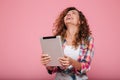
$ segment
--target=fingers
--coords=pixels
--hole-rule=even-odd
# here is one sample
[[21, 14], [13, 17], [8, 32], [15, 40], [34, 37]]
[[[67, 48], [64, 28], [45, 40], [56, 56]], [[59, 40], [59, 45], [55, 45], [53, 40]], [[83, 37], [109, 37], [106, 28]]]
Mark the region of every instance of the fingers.
[[51, 60], [51, 57], [47, 54], [42, 54], [41, 59], [41, 63], [46, 66]]
[[59, 62], [60, 62], [62, 66], [69, 66], [69, 61], [65, 61], [59, 60]]
[[64, 57], [60, 57], [59, 60], [60, 64], [65, 67], [69, 66], [70, 64], [69, 57], [65, 56]]
[[60, 57], [59, 60], [65, 61], [69, 61], [69, 57], [65, 56], [64, 57]]
[[46, 57], [42, 57], [41, 60], [45, 61], [46, 60], [50, 60], [52, 58], [49, 56], [44, 56]]
[[65, 58], [68, 58], [68, 56], [64, 55]]
[[43, 53], [42, 53], [41, 57], [48, 57], [50, 55]]
[[52, 60], [47, 60], [45, 61], [41, 61], [41, 63], [45, 66]]

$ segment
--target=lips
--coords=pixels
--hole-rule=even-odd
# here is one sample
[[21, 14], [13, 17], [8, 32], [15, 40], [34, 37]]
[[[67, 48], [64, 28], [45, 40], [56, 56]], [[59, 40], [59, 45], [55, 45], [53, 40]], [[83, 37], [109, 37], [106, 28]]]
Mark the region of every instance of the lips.
[[67, 17], [66, 20], [70, 20], [74, 18], [71, 17]]

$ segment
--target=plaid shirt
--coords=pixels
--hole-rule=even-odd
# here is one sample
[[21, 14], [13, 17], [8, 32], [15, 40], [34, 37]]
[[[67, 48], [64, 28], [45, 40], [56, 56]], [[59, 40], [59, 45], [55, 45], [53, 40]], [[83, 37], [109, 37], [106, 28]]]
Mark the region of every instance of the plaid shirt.
[[[94, 53], [94, 38], [91, 36], [90, 35], [88, 39], [89, 41], [89, 46], [87, 47], [86, 45], [82, 44], [80, 46], [80, 50], [79, 55], [77, 61], [81, 63], [81, 70], [79, 70], [79, 71], [74, 68], [74, 66], [70, 71], [69, 69], [67, 70], [62, 69], [58, 66], [55, 66], [53, 70], [52, 71], [48, 70], [48, 73], [51, 74], [57, 72], [71, 73], [76, 73], [74, 74], [81, 75], [86, 74], [86, 72], [90, 70], [90, 66]], [[64, 44], [63, 45], [64, 47]]]

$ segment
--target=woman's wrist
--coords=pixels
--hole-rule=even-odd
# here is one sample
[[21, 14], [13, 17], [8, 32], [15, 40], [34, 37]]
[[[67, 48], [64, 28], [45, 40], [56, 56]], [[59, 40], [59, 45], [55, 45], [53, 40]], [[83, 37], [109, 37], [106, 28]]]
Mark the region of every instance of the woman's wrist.
[[74, 66], [73, 65], [74, 61], [71, 57], [70, 59], [70, 65]]

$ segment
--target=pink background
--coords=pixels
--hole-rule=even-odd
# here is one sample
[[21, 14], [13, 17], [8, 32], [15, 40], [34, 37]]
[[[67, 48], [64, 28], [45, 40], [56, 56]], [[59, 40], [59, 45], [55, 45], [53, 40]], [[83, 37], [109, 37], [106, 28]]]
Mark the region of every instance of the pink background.
[[76, 7], [84, 13], [87, 18], [95, 39], [95, 53], [94, 58], [92, 62], [91, 69], [88, 74], [89, 78], [93, 80], [98, 79], [120, 79], [120, 61], [119, 63], [120, 56], [120, 52], [119, 48], [120, 42], [120, 30], [119, 32], [120, 26], [120, 0], [0, 0], [0, 79], [27, 79], [40, 80], [45, 79], [43, 80], [53, 79], [54, 75], [50, 76], [47, 72], [45, 68], [40, 62], [41, 49], [39, 40], [41, 36], [44, 36], [51, 35], [52, 23], [53, 25], [54, 21], [60, 12], [67, 7], [71, 6], [75, 6]]

